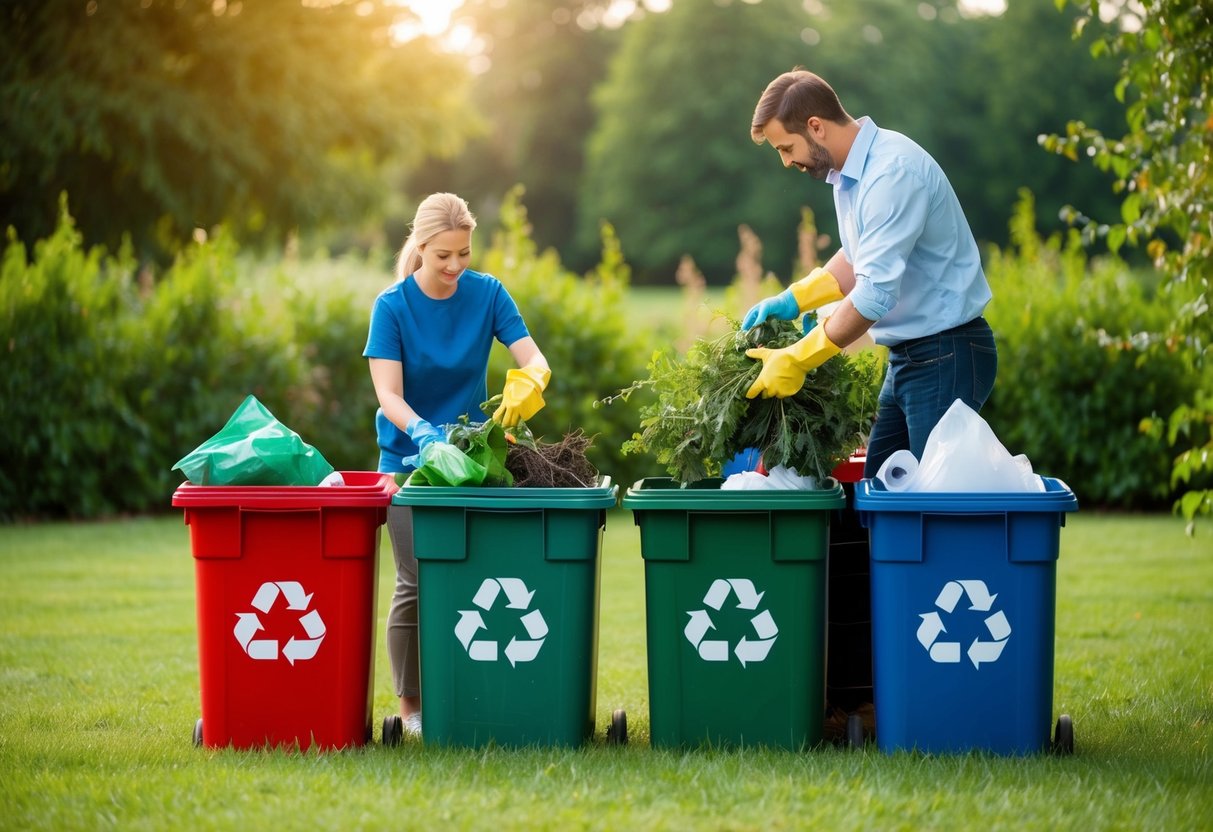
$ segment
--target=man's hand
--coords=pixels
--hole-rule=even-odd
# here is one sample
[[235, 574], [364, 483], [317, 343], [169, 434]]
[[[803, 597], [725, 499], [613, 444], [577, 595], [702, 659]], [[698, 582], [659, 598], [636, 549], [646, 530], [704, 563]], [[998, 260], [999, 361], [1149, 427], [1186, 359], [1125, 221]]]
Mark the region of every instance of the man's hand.
[[747, 330], [772, 317], [782, 320], [793, 320], [801, 311], [797, 301], [789, 288], [777, 295], [760, 301], [749, 310], [742, 321], [741, 328]]
[[748, 311], [742, 322], [742, 329], [747, 330], [771, 317], [783, 320], [792, 320], [800, 313], [814, 310], [827, 303], [842, 299], [844, 295], [837, 280], [832, 273], [821, 267], [814, 269], [808, 276], [794, 283], [785, 291], [775, 296], [759, 302]]
[[746, 356], [764, 361], [764, 366], [759, 376], [747, 391], [746, 398], [754, 398], [760, 395], [764, 398], [786, 398], [794, 395], [803, 387], [807, 373], [838, 353], [841, 348], [833, 343], [825, 333], [824, 327], [818, 326], [802, 339], [791, 346], [782, 349], [754, 348], [747, 350]]

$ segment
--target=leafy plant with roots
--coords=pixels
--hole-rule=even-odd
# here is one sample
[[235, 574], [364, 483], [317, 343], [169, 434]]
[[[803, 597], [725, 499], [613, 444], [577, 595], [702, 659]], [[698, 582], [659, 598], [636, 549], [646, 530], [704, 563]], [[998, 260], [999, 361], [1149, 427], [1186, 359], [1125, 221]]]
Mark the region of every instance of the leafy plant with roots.
[[801, 390], [788, 398], [746, 399], [745, 394], [761, 370], [762, 363], [744, 355], [751, 347], [783, 348], [797, 341], [803, 334], [798, 322], [770, 320], [744, 332], [731, 317], [732, 331], [712, 340], [700, 339], [681, 357], [657, 351], [648, 365], [650, 378], [638, 381], [602, 403], [625, 399], [638, 389], [653, 387], [658, 400], [641, 410], [640, 430], [622, 446], [625, 454], [651, 452], [679, 481], [688, 482], [719, 475], [723, 463], [745, 449], [760, 448], [766, 468], [784, 465], [824, 481], [836, 466], [865, 444], [874, 413], [883, 360], [873, 352], [837, 356], [809, 373]]

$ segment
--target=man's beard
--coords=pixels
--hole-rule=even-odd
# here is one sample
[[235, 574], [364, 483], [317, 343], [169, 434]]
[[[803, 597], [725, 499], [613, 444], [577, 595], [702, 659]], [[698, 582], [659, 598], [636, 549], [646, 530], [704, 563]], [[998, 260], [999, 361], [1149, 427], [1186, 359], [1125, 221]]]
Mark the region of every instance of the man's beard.
[[833, 168], [833, 162], [827, 150], [821, 145], [817, 143], [810, 137], [806, 135], [809, 152], [809, 164], [795, 163], [800, 170], [819, 180], [824, 180]]

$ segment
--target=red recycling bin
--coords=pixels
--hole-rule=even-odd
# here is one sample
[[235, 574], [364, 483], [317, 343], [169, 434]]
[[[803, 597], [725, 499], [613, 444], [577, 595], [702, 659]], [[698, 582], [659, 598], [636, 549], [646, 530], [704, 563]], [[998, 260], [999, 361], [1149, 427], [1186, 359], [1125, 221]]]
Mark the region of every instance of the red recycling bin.
[[327, 749], [361, 745], [371, 737], [371, 706], [380, 528], [397, 487], [391, 474], [343, 472], [345, 486], [201, 486], [183, 483], [173, 495], [172, 506], [183, 508], [195, 563], [201, 706], [193, 741], [204, 746], [242, 748], [283, 745]]

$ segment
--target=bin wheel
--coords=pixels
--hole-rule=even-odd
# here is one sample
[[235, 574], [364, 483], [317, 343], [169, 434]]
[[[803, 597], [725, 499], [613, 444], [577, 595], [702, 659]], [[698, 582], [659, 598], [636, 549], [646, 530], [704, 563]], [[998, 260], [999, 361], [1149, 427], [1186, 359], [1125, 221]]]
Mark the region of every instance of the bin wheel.
[[403, 721], [401, 716], [396, 714], [385, 717], [382, 728], [382, 744], [386, 746], [395, 746], [401, 743], [403, 736]]
[[196, 747], [202, 747], [203, 735], [202, 731], [203, 725], [203, 721], [200, 717], [196, 722], [193, 731], [193, 745]]
[[626, 714], [623, 709], [618, 709], [612, 712], [610, 724], [608, 725], [606, 735], [607, 743], [613, 745], [626, 745], [628, 741], [627, 723]]
[[1075, 740], [1072, 719], [1068, 714], [1061, 714], [1057, 721], [1051, 750], [1057, 755], [1073, 755], [1075, 746]]
[[860, 714], [855, 713], [847, 715], [846, 728], [846, 740], [848, 747], [857, 749], [863, 747], [865, 740], [863, 720]]

